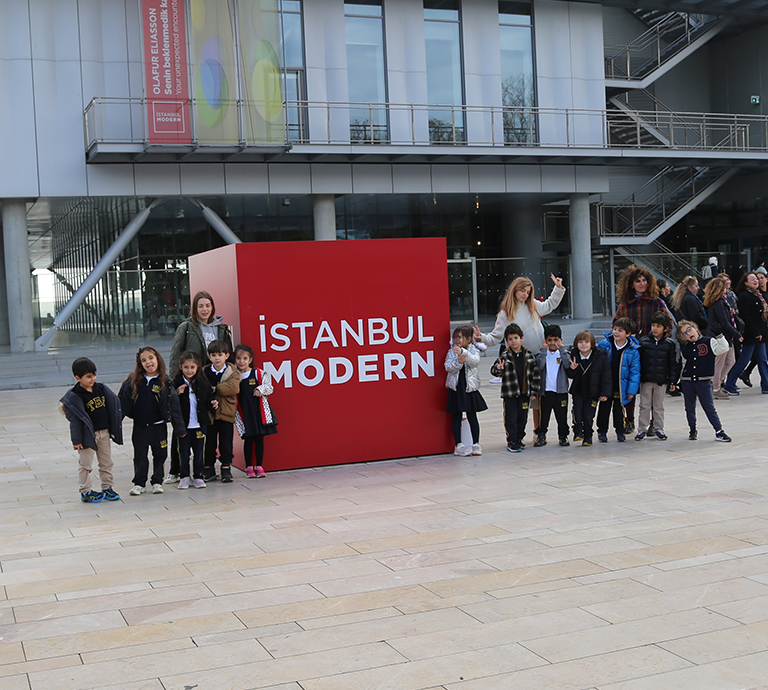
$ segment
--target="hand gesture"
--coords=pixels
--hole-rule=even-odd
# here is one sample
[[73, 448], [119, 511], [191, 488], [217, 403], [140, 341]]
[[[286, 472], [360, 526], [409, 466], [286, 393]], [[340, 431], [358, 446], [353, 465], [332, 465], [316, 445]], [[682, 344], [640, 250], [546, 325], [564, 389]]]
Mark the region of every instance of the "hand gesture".
[[457, 356], [460, 355], [461, 355], [462, 348], [459, 348], [461, 347], [454, 345], [456, 346], [453, 346], [452, 350]]
[[177, 389], [177, 394], [181, 395], [186, 389], [187, 388], [187, 384], [181, 384]]
[[219, 406], [219, 404], [218, 400], [214, 399], [213, 399], [211, 403], [211, 405], [212, 409], [217, 410]]
[[497, 367], [500, 369], [504, 369], [505, 364], [505, 360], [503, 358], [499, 358], [497, 361]]
[[553, 272], [550, 276], [556, 287], [562, 288], [563, 286], [563, 279], [554, 275], [554, 273]]
[[83, 444], [75, 444], [77, 445], [73, 445], [73, 449], [76, 450], [82, 450], [84, 449]]
[[579, 365], [575, 359], [572, 359], [570, 362], [570, 368], [573, 370], [577, 369]]
[[601, 401], [599, 402], [605, 402], [609, 399], [608, 398], [607, 396], [600, 396], [599, 400]]
[[482, 339], [482, 335], [480, 330], [478, 326], [473, 326], [474, 337], [475, 341], [480, 342]]

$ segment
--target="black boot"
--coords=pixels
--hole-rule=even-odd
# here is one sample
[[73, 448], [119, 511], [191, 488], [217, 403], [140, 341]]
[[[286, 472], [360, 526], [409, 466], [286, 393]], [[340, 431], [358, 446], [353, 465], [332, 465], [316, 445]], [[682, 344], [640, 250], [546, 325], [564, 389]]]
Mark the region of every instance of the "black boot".
[[233, 483], [233, 477], [231, 471], [231, 465], [221, 465], [221, 483]]
[[216, 475], [215, 466], [211, 466], [205, 465], [203, 472], [203, 479], [206, 483], [218, 480]]

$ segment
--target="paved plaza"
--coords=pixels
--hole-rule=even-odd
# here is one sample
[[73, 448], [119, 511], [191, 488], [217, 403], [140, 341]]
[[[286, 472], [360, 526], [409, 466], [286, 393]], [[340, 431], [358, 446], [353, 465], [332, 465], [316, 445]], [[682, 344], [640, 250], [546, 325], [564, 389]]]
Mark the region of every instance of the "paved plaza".
[[237, 470], [234, 484], [184, 491], [169, 486], [163, 495], [128, 496], [132, 473], [130, 444], [115, 449], [117, 503], [81, 504], [77, 490], [77, 462], [57, 403], [65, 388], [0, 391], [0, 561], [0, 690], [245, 690], [256, 687], [278, 690], [581, 690], [741, 690], [765, 688], [768, 681], [768, 463], [765, 459], [768, 401], [757, 387], [717, 406], [733, 444], [716, 443], [701, 413], [699, 441], [689, 443], [681, 399], [667, 399], [668, 441], [618, 442], [562, 449], [555, 443], [515, 455], [505, 452], [497, 391], [486, 382], [482, 390], [492, 409], [481, 415], [483, 457], [438, 456], [268, 474], [266, 479], [248, 480]]

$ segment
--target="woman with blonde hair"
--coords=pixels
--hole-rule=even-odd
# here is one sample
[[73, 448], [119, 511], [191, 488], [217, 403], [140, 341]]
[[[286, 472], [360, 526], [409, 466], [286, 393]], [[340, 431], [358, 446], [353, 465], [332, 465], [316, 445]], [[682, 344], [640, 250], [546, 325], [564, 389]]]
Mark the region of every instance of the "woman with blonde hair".
[[[504, 295], [493, 331], [482, 335], [478, 326], [473, 327], [475, 340], [489, 346], [499, 345], [503, 339], [506, 326], [513, 322], [519, 325], [523, 332], [523, 345], [535, 355], [544, 344], [544, 327], [540, 318], [556, 309], [565, 294], [562, 278], [551, 275], [554, 286], [548, 299], [542, 302], [537, 301], [534, 296], [534, 285], [528, 277], [520, 277], [513, 280]], [[534, 411], [534, 433], [537, 434], [539, 420], [538, 411], [538, 399], [531, 400], [531, 406]]]
[[699, 288], [698, 278], [694, 276], [686, 276], [677, 287], [672, 297], [672, 305], [677, 319], [693, 321], [698, 326], [700, 333], [704, 333], [707, 328], [707, 315], [701, 302], [698, 296]]
[[735, 363], [735, 355], [734, 342], [741, 342], [743, 339], [737, 328], [734, 311], [727, 298], [727, 282], [723, 277], [719, 276], [707, 283], [705, 288], [704, 305], [708, 311], [708, 325], [705, 335], [713, 337], [723, 334], [728, 342], [729, 347], [728, 351], [716, 356], [715, 363], [715, 372], [712, 381], [714, 399], [730, 399], [729, 394], [722, 389], [723, 382]]

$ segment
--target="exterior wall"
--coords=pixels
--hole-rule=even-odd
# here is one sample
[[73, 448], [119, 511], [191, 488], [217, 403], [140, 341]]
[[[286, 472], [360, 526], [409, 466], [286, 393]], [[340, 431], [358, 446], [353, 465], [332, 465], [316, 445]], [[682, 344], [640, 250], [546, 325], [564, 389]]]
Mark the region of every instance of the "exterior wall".
[[[762, 26], [751, 31], [746, 31], [737, 36], [730, 36], [714, 44], [711, 49], [709, 68], [713, 110], [721, 112], [744, 113], [762, 115], [768, 113], [768, 86], [761, 76], [768, 73], [768, 27]], [[752, 105], [749, 97], [753, 95], [761, 95], [760, 105]]]
[[[534, 26], [538, 105], [543, 108], [603, 110], [605, 106], [603, 47], [602, 6], [598, 4], [549, 0], [534, 0]], [[603, 145], [602, 118], [578, 113], [570, 119], [570, 126], [567, 130], [562, 119], [542, 114], [539, 121], [541, 143], [551, 144], [571, 142], [587, 145]]]
[[[705, 45], [655, 82], [653, 88], [655, 97], [675, 112], [713, 112], [714, 108], [710, 95], [709, 69], [710, 61], [710, 47]], [[742, 108], [730, 112], [746, 112], [742, 104]]]

